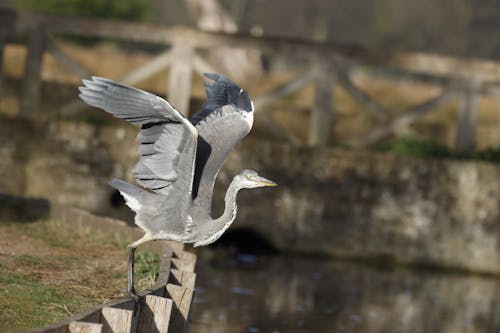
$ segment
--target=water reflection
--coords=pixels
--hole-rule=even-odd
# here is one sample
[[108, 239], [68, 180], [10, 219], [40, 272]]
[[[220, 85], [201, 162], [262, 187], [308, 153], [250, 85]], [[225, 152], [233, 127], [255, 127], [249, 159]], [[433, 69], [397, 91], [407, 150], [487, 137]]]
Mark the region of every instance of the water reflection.
[[206, 258], [204, 253], [199, 254], [197, 289], [190, 333], [231, 332], [363, 332], [367, 333], [412, 332], [441, 332], [445, 333], [476, 332], [500, 332], [500, 279], [454, 274], [441, 274], [400, 269], [396, 270], [387, 270], [342, 262], [274, 257], [258, 260], [252, 265], [231, 265], [216, 263]]

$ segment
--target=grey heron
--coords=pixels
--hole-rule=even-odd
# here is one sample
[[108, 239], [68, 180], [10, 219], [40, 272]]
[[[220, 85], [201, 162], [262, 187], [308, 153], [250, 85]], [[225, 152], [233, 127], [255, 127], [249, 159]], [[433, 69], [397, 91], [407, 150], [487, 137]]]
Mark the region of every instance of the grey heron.
[[215, 180], [220, 169], [229, 153], [250, 131], [253, 123], [253, 104], [247, 92], [222, 75], [216, 74], [204, 74], [211, 82], [205, 84], [207, 98], [201, 110], [187, 119], [164, 99], [151, 93], [100, 77], [94, 77], [90, 80], [83, 80], [83, 86], [79, 87], [81, 99], [91, 106], [98, 107], [115, 116], [141, 127], [137, 137], [139, 160], [132, 169], [136, 181], [143, 189], [119, 179], [113, 179], [109, 184], [119, 191], [135, 215], [134, 223], [144, 231], [144, 236], [127, 246], [128, 270], [127, 291], [137, 299], [134, 284], [134, 250], [143, 243], [154, 240], [170, 240], [202, 246], [213, 243], [226, 231], [235, 219], [237, 211], [236, 198], [239, 189], [277, 185], [273, 182], [260, 176], [254, 171], [244, 169], [234, 177], [225, 194], [225, 210], [219, 218], [212, 218], [212, 199]]

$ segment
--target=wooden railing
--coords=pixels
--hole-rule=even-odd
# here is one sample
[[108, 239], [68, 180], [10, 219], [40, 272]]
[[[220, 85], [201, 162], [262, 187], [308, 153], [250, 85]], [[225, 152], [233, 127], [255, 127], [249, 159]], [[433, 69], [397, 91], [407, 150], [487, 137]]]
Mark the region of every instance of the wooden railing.
[[[331, 137], [332, 112], [334, 108], [333, 85], [338, 84], [366, 109], [373, 117], [377, 125], [352, 144], [356, 147], [366, 147], [408, 126], [421, 116], [428, 113], [452, 99], [457, 99], [462, 103], [457, 115], [456, 150], [461, 151], [473, 150], [474, 144], [477, 98], [481, 93], [498, 95], [500, 79], [500, 63], [486, 60], [472, 60], [433, 54], [377, 50], [336, 43], [320, 43], [308, 40], [261, 37], [249, 35], [208, 32], [186, 27], [174, 27], [149, 24], [66, 17], [0, 10], [0, 55], [9, 35], [26, 35], [28, 51], [22, 95], [22, 113], [28, 115], [37, 111], [39, 101], [41, 58], [44, 51], [50, 52], [62, 65], [81, 77], [88, 77], [90, 73], [60, 49], [57, 43], [46, 34], [58, 33], [151, 43], [171, 46], [169, 50], [161, 53], [145, 64], [124, 75], [119, 81], [134, 84], [170, 66], [168, 98], [181, 111], [188, 113], [192, 71], [199, 73], [214, 71], [197, 51], [225, 46], [257, 49], [270, 57], [278, 57], [295, 68], [302, 68], [303, 72], [289, 82], [255, 98], [256, 110], [261, 110], [276, 100], [299, 90], [310, 83], [314, 85], [315, 94], [311, 117], [308, 143], [313, 146], [326, 144]], [[442, 86], [441, 94], [410, 108], [391, 119], [385, 109], [352, 81], [349, 69], [359, 64], [387, 68], [403, 73], [414, 80], [432, 81]], [[298, 141], [263, 111], [259, 117], [266, 126], [293, 142]], [[82, 106], [78, 100], [62, 107], [63, 112], [72, 112]]]

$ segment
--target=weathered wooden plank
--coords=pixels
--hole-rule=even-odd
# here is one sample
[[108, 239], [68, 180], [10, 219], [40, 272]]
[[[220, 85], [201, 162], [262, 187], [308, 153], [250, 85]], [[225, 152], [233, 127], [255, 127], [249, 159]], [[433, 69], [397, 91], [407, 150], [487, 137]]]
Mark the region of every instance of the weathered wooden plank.
[[132, 329], [133, 320], [133, 316], [134, 312], [130, 310], [123, 309], [111, 307], [104, 307], [101, 311], [101, 322], [103, 326], [102, 333], [130, 333]]
[[71, 72], [77, 76], [81, 78], [88, 78], [92, 75], [86, 69], [62, 50], [57, 43], [52, 37], [48, 36], [46, 38], [46, 43], [47, 51], [62, 65]]
[[68, 333], [101, 333], [102, 331], [103, 326], [102, 324], [83, 322], [70, 322], [68, 328]]
[[376, 119], [380, 121], [384, 121], [388, 119], [388, 116], [381, 106], [366, 93], [361, 89], [354, 84], [351, 79], [347, 71], [343, 69], [339, 68], [335, 71], [336, 73], [336, 77], [338, 82], [346, 92], [368, 110]]
[[60, 16], [22, 12], [19, 15], [18, 29], [27, 30], [42, 24], [50, 31], [69, 33], [80, 35], [122, 39], [132, 41], [165, 44], [180, 44], [189, 45], [195, 48], [211, 48], [225, 46], [255, 48], [267, 53], [276, 55], [281, 54], [289, 58], [295, 58], [301, 61], [320, 58], [333, 61], [338, 60], [339, 56], [368, 64], [395, 68], [405, 71], [443, 77], [466, 77], [473, 75], [483, 81], [500, 81], [500, 63], [487, 60], [471, 60], [460, 58], [426, 53], [390, 51], [372, 49], [341, 43], [320, 43], [308, 40], [261, 37], [239, 34], [230, 34], [207, 32], [185, 27], [172, 27], [149, 24], [78, 18], [73, 17], [70, 19]]
[[168, 91], [168, 95], [169, 103], [172, 105], [185, 116], [189, 115], [189, 106], [191, 91], [192, 72], [193, 62], [193, 49], [189, 46], [184, 44], [174, 44], [171, 56], [171, 64], [169, 76]]
[[290, 81], [283, 84], [262, 95], [258, 96], [254, 99], [254, 105], [256, 112], [261, 110], [261, 109], [279, 99], [294, 93], [301, 89], [308, 84], [314, 79], [314, 71], [308, 71], [298, 75]]
[[43, 56], [45, 45], [45, 30], [41, 27], [36, 27], [30, 31], [28, 38], [27, 51], [27, 55], [25, 65], [25, 70], [22, 89], [21, 110], [21, 114], [28, 115], [33, 113], [38, 110], [40, 99], [41, 75], [42, 58]]
[[[170, 50], [168, 50], [159, 54], [152, 59], [146, 63], [134, 69], [116, 81], [130, 85], [134, 85], [142, 81], [168, 67], [170, 63], [171, 58], [171, 54]], [[78, 112], [88, 107], [81, 99], [78, 98], [67, 103], [61, 107], [61, 112], [67, 115], [70, 115]]]
[[171, 59], [171, 50], [161, 52], [161, 53], [150, 60], [146, 63], [134, 69], [122, 77], [118, 81], [126, 84], [133, 85], [146, 79], [167, 68], [170, 63]]
[[168, 296], [173, 300], [173, 307], [169, 326], [172, 332], [187, 332], [189, 324], [190, 314], [190, 307], [191, 309], [194, 294], [194, 290], [192, 289], [179, 286], [172, 284], [167, 284], [166, 288]]
[[334, 77], [331, 71], [327, 70], [327, 66], [321, 66], [316, 70], [314, 82], [315, 89], [314, 100], [314, 104], [311, 115], [309, 134], [308, 142], [310, 146], [318, 146], [327, 144], [328, 140], [331, 135], [331, 129], [333, 110], [333, 93]]
[[173, 301], [171, 299], [150, 295], [146, 295], [140, 307], [140, 311], [137, 328], [137, 332], [166, 333], [168, 332], [170, 317], [173, 305]]
[[443, 93], [422, 103], [417, 105], [402, 115], [396, 118], [389, 123], [374, 128], [361, 138], [352, 142], [352, 146], [358, 148], [366, 147], [373, 144], [390, 135], [408, 126], [416, 120], [431, 111], [448, 102], [455, 97], [455, 92], [446, 89]]
[[477, 80], [472, 80], [465, 85], [467, 86], [463, 90], [463, 94], [461, 98], [461, 104], [457, 113], [457, 123], [455, 143], [456, 143], [456, 152], [465, 153], [473, 151], [475, 146], [475, 134], [477, 114], [477, 110], [478, 96], [481, 84]]
[[193, 289], [195, 288], [196, 278], [196, 273], [193, 272], [183, 271], [176, 269], [171, 269], [170, 272], [170, 277], [169, 282], [173, 284], [176, 284], [183, 287]]

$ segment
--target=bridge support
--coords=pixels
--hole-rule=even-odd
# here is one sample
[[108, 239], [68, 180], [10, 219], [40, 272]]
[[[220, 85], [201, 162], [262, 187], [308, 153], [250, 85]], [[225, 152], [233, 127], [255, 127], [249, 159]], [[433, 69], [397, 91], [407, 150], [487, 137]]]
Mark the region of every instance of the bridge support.
[[309, 136], [308, 140], [309, 146], [319, 146], [326, 145], [331, 135], [331, 128], [332, 122], [334, 97], [333, 92], [335, 80], [334, 75], [327, 64], [322, 64], [317, 67], [315, 71], [314, 86], [314, 103], [311, 115]]
[[25, 65], [25, 72], [22, 90], [21, 105], [21, 114], [25, 116], [32, 115], [37, 111], [38, 111], [40, 99], [41, 73], [42, 60], [45, 46], [45, 30], [41, 27], [33, 28], [28, 37], [27, 54]]

